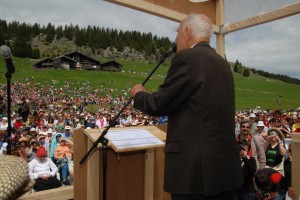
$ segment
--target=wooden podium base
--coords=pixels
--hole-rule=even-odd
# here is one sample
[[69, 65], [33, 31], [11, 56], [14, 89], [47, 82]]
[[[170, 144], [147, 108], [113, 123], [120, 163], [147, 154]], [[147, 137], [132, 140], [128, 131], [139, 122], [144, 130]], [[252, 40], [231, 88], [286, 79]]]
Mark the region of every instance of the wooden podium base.
[[[117, 153], [109, 147], [107, 151], [107, 200], [171, 200], [171, 195], [163, 191], [163, 187], [164, 147], [157, 147], [144, 150], [140, 150]], [[102, 200], [103, 189], [102, 176], [102, 165], [101, 146], [93, 151], [83, 165], [78, 164], [80, 160], [92, 145], [93, 140], [100, 135], [98, 130], [89, 129], [91, 130], [76, 129], [74, 133], [74, 199], [77, 200], [85, 199], [90, 200]], [[162, 133], [164, 132], [154, 126], [149, 128], [151, 133], [156, 132]]]

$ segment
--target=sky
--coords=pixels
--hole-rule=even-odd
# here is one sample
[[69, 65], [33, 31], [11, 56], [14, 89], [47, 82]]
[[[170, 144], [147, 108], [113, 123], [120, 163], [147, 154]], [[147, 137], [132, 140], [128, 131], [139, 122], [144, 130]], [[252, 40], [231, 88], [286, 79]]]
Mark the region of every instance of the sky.
[[[36, 23], [46, 26], [49, 22], [55, 25], [62, 25], [71, 24], [86, 27], [90, 25], [121, 30], [135, 30], [147, 33], [149, 32], [160, 37], [164, 36], [168, 37], [171, 41], [175, 40], [178, 23], [124, 7], [101, 0], [53, 0], [49, 1], [37, 0], [0, 0], [0, 19], [10, 22], [14, 20], [31, 24]], [[263, 70], [271, 73], [287, 75], [296, 78], [300, 79], [300, 64], [299, 60], [300, 56], [300, 14], [290, 17], [227, 34], [225, 37], [225, 51], [227, 59], [233, 62], [237, 60], [247, 67]], [[300, 2], [299, 0], [225, 0], [225, 23], [230, 23], [245, 19], [256, 15], [260, 13], [270, 11], [293, 3]], [[214, 37], [211, 46], [215, 46]], [[171, 2], [176, 3], [176, 0], [168, 0]]]

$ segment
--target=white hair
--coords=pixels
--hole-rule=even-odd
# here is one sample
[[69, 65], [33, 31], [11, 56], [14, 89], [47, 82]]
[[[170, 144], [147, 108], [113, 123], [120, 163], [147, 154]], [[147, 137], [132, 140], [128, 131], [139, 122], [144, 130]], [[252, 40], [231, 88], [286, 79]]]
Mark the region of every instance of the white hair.
[[209, 18], [202, 14], [189, 14], [182, 22], [182, 23], [184, 27], [189, 26], [191, 29], [192, 35], [197, 38], [206, 38], [210, 39], [212, 34], [212, 24]]

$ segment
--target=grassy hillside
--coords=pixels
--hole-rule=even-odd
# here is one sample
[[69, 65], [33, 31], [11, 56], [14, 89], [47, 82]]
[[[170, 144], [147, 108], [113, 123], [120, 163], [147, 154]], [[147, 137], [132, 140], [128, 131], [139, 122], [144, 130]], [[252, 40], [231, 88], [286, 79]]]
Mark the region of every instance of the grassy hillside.
[[[117, 61], [124, 65], [124, 72], [115, 73], [95, 71], [76, 71], [54, 70], [34, 70], [31, 65], [35, 62], [28, 59], [13, 58], [16, 69], [16, 73], [13, 74], [11, 82], [18, 81], [25, 81], [28, 77], [33, 82], [48, 85], [54, 85], [52, 80], [56, 80], [59, 82], [55, 85], [59, 87], [63, 85], [65, 81], [73, 83], [73, 89], [85, 82], [89, 82], [91, 86], [96, 89], [102, 86], [105, 81], [105, 87], [117, 89], [120, 94], [125, 92], [122, 90], [127, 90], [137, 83], [141, 83], [157, 64], [150, 64], [146, 61], [134, 61], [121, 59]], [[252, 75], [248, 78], [244, 77], [239, 74], [234, 73], [236, 93], [236, 109], [251, 109], [257, 106], [259, 106], [264, 109], [276, 109], [277, 107], [280, 109], [294, 109], [300, 107], [300, 97], [299, 93], [300, 89], [300, 85], [287, 84], [280, 81], [265, 78], [260, 76]], [[161, 84], [168, 69], [168, 65], [160, 65], [160, 67], [146, 84], [146, 88], [150, 91], [154, 91]], [[6, 68], [3, 59], [0, 59], [0, 72], [4, 76], [0, 79], [0, 83], [5, 84], [7, 79], [5, 78]], [[104, 58], [99, 59], [102, 63], [108, 60]]]

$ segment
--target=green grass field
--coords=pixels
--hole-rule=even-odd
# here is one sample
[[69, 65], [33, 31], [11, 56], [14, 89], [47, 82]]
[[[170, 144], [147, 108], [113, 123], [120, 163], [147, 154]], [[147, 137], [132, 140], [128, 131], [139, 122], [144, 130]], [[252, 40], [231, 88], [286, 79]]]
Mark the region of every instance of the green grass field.
[[[91, 87], [98, 88], [106, 81], [106, 87], [116, 89], [120, 93], [130, 88], [135, 84], [142, 83], [150, 72], [152, 71], [156, 64], [150, 64], [146, 61], [139, 60], [135, 61], [121, 59], [115, 60], [122, 64], [124, 72], [120, 72], [114, 73], [110, 72], [90, 71], [80, 71], [72, 70], [68, 71], [64, 70], [34, 70], [31, 65], [35, 63], [29, 59], [13, 58], [16, 69], [16, 71], [12, 76], [11, 82], [18, 81], [24, 81], [28, 78], [32, 78], [31, 82], [47, 85], [53, 85], [52, 80], [56, 80], [59, 82], [55, 85], [60, 88], [65, 81], [73, 83], [71, 87], [75, 88], [85, 82], [90, 82]], [[247, 109], [252, 109], [259, 105], [263, 109], [297, 109], [300, 105], [300, 97], [299, 93], [300, 89], [300, 85], [288, 84], [277, 80], [269, 79], [251, 74], [251, 77], [243, 77], [242, 75], [234, 73], [236, 96], [236, 110]], [[166, 64], [162, 64], [151, 78], [145, 85], [148, 91], [155, 91], [162, 82], [167, 72], [169, 66]], [[0, 58], [0, 73], [3, 75], [0, 81], [3, 85], [7, 82], [5, 76], [6, 70], [4, 60]], [[106, 58], [99, 58], [100, 62], [107, 62]]]

